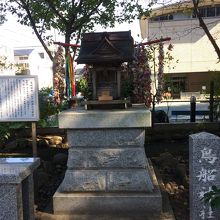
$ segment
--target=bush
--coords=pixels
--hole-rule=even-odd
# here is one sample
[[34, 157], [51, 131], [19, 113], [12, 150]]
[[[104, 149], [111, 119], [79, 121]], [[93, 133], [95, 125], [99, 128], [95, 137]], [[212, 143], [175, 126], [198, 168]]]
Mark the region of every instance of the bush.
[[81, 92], [83, 96], [87, 99], [90, 99], [92, 95], [92, 92], [90, 88], [88, 83], [88, 79], [84, 76], [80, 77], [82, 78], [77, 82], [77, 89], [76, 87], [77, 92]]
[[48, 87], [46, 88], [42, 88], [39, 92], [39, 105], [40, 115], [40, 119], [37, 124], [41, 127], [54, 126], [58, 125], [57, 124], [57, 120], [54, 124], [54, 121], [50, 119], [53, 118], [56, 120], [57, 117], [52, 117], [50, 116], [55, 116], [61, 111], [65, 109], [67, 109], [67, 102], [62, 103], [58, 105], [53, 102], [52, 90], [53, 89]]
[[217, 186], [212, 186], [212, 190], [204, 194], [204, 198], [203, 198], [205, 202], [205, 203], [209, 203], [212, 209], [219, 208], [220, 208], [220, 188], [216, 187]]
[[[37, 123], [38, 127], [51, 127], [58, 126], [58, 119], [57, 114], [62, 110], [67, 108], [67, 102], [65, 102], [59, 105], [54, 104], [53, 99], [52, 93], [52, 89], [50, 88], [42, 88], [39, 92], [39, 103], [40, 119]], [[9, 138], [13, 138], [14, 133], [14, 129], [25, 128], [29, 128], [30, 126], [30, 122], [3, 122], [1, 123], [0, 124], [0, 144], [1, 142], [0, 148], [3, 147], [8, 140]]]
[[0, 148], [4, 146], [4, 145], [8, 140], [9, 138], [13, 138], [13, 135], [15, 135], [14, 130], [15, 129], [23, 128], [28, 127], [28, 123], [26, 122], [4, 122], [0, 123], [0, 144], [1, 142]]

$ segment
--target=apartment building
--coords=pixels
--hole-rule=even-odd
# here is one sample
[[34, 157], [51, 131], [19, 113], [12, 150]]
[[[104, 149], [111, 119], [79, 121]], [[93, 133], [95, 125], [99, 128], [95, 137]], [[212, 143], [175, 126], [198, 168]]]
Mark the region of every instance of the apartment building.
[[14, 49], [14, 60], [18, 67], [17, 69], [16, 75], [36, 75], [38, 76], [39, 88], [48, 87], [52, 87], [53, 83], [53, 81], [52, 62], [51, 61], [42, 47], [27, 47], [23, 48], [18, 48]]
[[[212, 72], [219, 71], [220, 75], [220, 62], [218, 62], [217, 54], [214, 49], [202, 28], [199, 25], [198, 19], [195, 15], [192, 3], [191, 1], [185, 2], [164, 6], [153, 10], [150, 17], [141, 19], [140, 24], [142, 39], [146, 38], [149, 40], [153, 40], [162, 38], [171, 37], [171, 42], [165, 42], [165, 46], [170, 43], [174, 46], [173, 50], [171, 54], [175, 59], [170, 63], [170, 67], [174, 67], [174, 69], [166, 67], [164, 71], [172, 84], [173, 93], [178, 94], [182, 91], [197, 92], [205, 89], [209, 90], [209, 83], [213, 76]], [[199, 5], [199, 9], [210, 32], [220, 47], [220, 0], [209, 1], [205, 0]]]

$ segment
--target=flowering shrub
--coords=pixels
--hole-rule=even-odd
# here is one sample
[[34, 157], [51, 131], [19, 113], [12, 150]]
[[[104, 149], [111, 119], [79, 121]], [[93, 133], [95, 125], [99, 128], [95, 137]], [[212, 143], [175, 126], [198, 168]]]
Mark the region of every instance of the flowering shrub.
[[[157, 101], [155, 102], [160, 102], [162, 98], [164, 91], [164, 54], [163, 44], [161, 41], [158, 46], [158, 65], [155, 56], [155, 50], [157, 49], [155, 46], [153, 47], [138, 46], [136, 49], [136, 60], [132, 64], [127, 67], [130, 68], [133, 75], [133, 80], [134, 88], [133, 93], [135, 102], [140, 103], [144, 103], [148, 108], [151, 107], [151, 103]], [[153, 74], [149, 64], [150, 61], [153, 62], [152, 70], [153, 68]], [[155, 87], [156, 91], [153, 93], [152, 85]], [[158, 70], [156, 74], [156, 67], [158, 67]], [[169, 45], [168, 50], [171, 48]]]
[[158, 64], [158, 84], [155, 96], [156, 96], [156, 101], [159, 102], [161, 101], [163, 95], [164, 89], [164, 79], [163, 75], [164, 73], [164, 56], [163, 43], [161, 42], [159, 43], [159, 47]]
[[143, 46], [138, 46], [136, 49], [136, 60], [128, 67], [132, 69], [133, 79], [133, 84], [134, 88], [133, 92], [134, 98], [137, 103], [145, 103], [145, 105], [149, 108], [152, 101], [151, 90], [151, 71], [149, 67], [148, 60], [148, 53], [147, 49]]
[[151, 45], [147, 47], [139, 46], [136, 50], [136, 60], [130, 65], [134, 80], [134, 89], [133, 93], [135, 101], [138, 103], [145, 103], [146, 107], [151, 107], [151, 104], [153, 104], [153, 109], [156, 102], [159, 103], [162, 99], [164, 95], [165, 88], [165, 84], [164, 65], [166, 64], [169, 69], [171, 67], [169, 62], [174, 59], [170, 53], [173, 49], [173, 45], [171, 44], [168, 45], [166, 53], [164, 53], [164, 45], [161, 41], [158, 45]]
[[58, 105], [59, 105], [63, 102], [65, 94], [66, 85], [65, 84], [65, 73], [64, 62], [65, 64], [64, 51], [63, 49], [60, 45], [56, 53], [55, 54], [53, 62], [53, 95], [54, 103]]

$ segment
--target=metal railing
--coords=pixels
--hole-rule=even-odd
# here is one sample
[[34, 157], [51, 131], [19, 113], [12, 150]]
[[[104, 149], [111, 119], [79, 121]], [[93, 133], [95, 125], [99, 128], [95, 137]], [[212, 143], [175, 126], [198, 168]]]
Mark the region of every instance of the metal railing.
[[[195, 122], [196, 120], [196, 116], [202, 116], [199, 118], [207, 121], [207, 120], [211, 122], [216, 121], [218, 121], [219, 116], [220, 112], [219, 111], [219, 107], [220, 99], [202, 99], [196, 100], [195, 97], [188, 100], [170, 100], [172, 99], [167, 100], [163, 100], [162, 103], [167, 103], [167, 111], [164, 112], [166, 112], [168, 116], [172, 117], [172, 119], [177, 119], [174, 121], [178, 121], [179, 116], [190, 116], [190, 122]], [[207, 109], [197, 109], [197, 104], [199, 103], [206, 103], [208, 104]], [[189, 103], [187, 110], [185, 109], [181, 109], [181, 104], [179, 103]], [[172, 106], [173, 110], [171, 110], [171, 106], [169, 105], [172, 103], [176, 103], [180, 104], [177, 108], [176, 110], [174, 106]]]

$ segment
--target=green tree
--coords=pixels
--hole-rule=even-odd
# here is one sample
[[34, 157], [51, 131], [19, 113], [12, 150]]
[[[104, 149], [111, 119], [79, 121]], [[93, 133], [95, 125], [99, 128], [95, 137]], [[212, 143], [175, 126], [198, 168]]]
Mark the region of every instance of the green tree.
[[0, 25], [4, 23], [5, 20], [5, 16], [2, 14], [0, 14]]
[[13, 14], [17, 15], [19, 24], [20, 23], [31, 27], [52, 61], [53, 59], [53, 55], [49, 49], [48, 44], [52, 39], [49, 33], [54, 29], [58, 30], [60, 34], [64, 36], [64, 42], [69, 44], [72, 39], [76, 43], [80, 41], [81, 34], [87, 31], [92, 31], [96, 25], [100, 25], [106, 27], [108, 26], [113, 27], [117, 21], [119, 23], [126, 22], [131, 22], [135, 18], [148, 13], [148, 8], [152, 5], [148, 4], [144, 10], [138, 0], [131, 1], [121, 0], [8, 0], [0, 4], [0, 11], [8, 11]]
[[[4, 23], [6, 20], [6, 16], [5, 18], [6, 14], [5, 16], [5, 12], [6, 11], [2, 10], [0, 12], [0, 25]], [[4, 4], [0, 2], [0, 7], [4, 6], [2, 5]]]
[[13, 68], [13, 64], [8, 61], [7, 58], [8, 57], [2, 56], [0, 53], [0, 71], [3, 71], [4, 70]]

